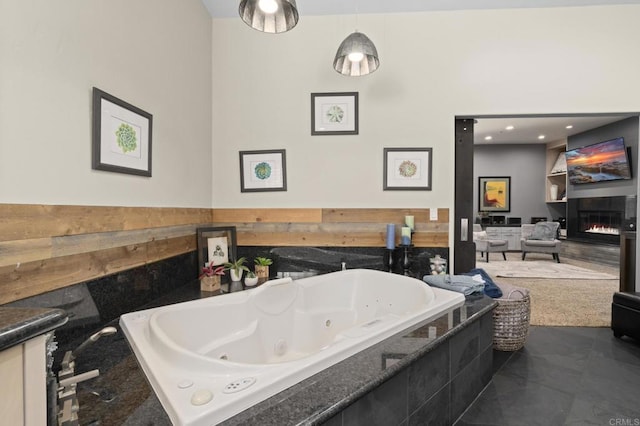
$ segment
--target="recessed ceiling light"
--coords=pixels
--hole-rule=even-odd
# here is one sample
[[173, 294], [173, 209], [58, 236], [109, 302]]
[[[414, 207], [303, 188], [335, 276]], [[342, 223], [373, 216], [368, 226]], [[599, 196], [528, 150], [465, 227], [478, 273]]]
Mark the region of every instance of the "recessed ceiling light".
[[492, 140], [492, 136], [486, 136], [484, 139], [488, 141], [488, 140]]
[[512, 125], [507, 126], [505, 129], [508, 130], [513, 130], [514, 128], [514, 126]]
[[566, 129], [572, 129], [573, 127], [573, 125], [568, 125], [567, 124]]
[[541, 140], [545, 139], [545, 135], [540, 135], [539, 134], [538, 139]]

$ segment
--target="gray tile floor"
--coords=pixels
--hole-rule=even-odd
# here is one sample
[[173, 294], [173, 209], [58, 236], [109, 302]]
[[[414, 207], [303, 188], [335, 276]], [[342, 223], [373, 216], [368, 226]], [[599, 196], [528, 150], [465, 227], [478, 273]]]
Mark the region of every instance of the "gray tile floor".
[[567, 425], [640, 426], [640, 342], [627, 337], [616, 339], [609, 328], [561, 327], [531, 327], [525, 347], [514, 353], [494, 351], [494, 375], [491, 382], [455, 424], [456, 426], [477, 425], [528, 425]]

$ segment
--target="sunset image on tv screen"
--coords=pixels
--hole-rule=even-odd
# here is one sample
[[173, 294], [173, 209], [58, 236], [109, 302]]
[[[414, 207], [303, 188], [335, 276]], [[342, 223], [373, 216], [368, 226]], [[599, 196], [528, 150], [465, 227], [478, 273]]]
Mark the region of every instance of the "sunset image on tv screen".
[[630, 179], [631, 177], [626, 151], [623, 138], [619, 138], [599, 143], [581, 148], [570, 150], [566, 152], [567, 171], [570, 183], [574, 184], [589, 183], [625, 179]]

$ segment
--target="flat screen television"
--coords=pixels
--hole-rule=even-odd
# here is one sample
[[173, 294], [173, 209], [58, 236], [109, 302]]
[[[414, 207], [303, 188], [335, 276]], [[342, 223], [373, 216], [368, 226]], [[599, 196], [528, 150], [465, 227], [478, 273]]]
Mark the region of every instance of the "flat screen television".
[[567, 172], [569, 180], [571, 184], [581, 184], [608, 181], [631, 179], [631, 172], [627, 150], [622, 137], [617, 138], [578, 148], [566, 151]]

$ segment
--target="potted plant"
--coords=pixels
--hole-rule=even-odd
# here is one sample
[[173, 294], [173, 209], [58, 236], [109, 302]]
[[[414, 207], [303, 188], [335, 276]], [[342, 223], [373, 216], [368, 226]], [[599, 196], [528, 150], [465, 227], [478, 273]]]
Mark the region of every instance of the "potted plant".
[[220, 289], [221, 280], [221, 276], [224, 275], [225, 267], [221, 265], [216, 267], [212, 260], [209, 265], [202, 268], [202, 272], [199, 277], [201, 286], [201, 291], [215, 291]]
[[268, 280], [269, 276], [269, 266], [273, 263], [272, 259], [265, 257], [257, 257], [254, 259], [255, 267], [255, 272], [257, 276], [261, 282]]
[[245, 285], [248, 286], [255, 286], [258, 282], [259, 279], [253, 271], [248, 271], [244, 280]]
[[249, 271], [248, 267], [243, 265], [247, 262], [245, 257], [241, 257], [234, 261], [228, 262], [224, 264], [225, 268], [230, 271], [231, 280], [235, 282], [236, 281], [241, 281], [243, 273]]

